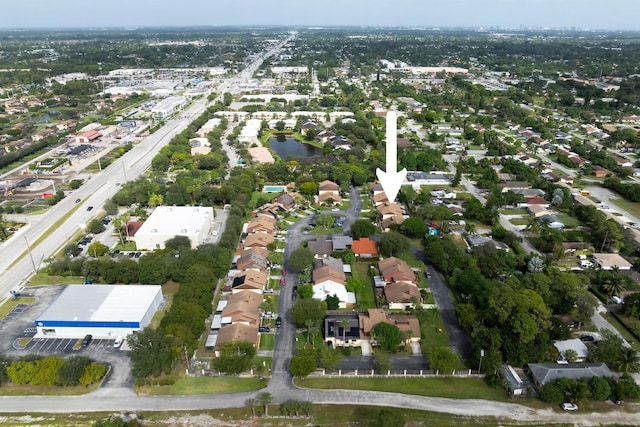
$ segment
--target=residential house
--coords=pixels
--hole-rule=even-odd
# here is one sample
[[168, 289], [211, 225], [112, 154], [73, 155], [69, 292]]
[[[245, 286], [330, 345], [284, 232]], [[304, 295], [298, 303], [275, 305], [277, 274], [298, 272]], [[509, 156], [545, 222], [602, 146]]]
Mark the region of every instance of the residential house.
[[340, 195], [340, 190], [339, 185], [329, 180], [325, 180], [319, 184], [318, 191], [318, 203], [323, 203], [331, 201], [333, 203], [339, 203], [343, 200]]
[[240, 256], [236, 262], [237, 270], [249, 270], [266, 271], [268, 267], [268, 256], [269, 252], [265, 248], [257, 247], [252, 247], [254, 248], [245, 249]]
[[545, 214], [540, 217], [540, 219], [546, 223], [547, 227], [551, 228], [552, 229], [560, 229], [564, 228], [564, 223], [561, 222], [555, 215], [551, 214]]
[[382, 227], [385, 231], [388, 231], [391, 224], [402, 224], [405, 219], [403, 215], [402, 208], [396, 203], [391, 203], [387, 202], [379, 205], [377, 209], [381, 217], [381, 221]]
[[490, 245], [494, 248], [498, 250], [503, 250], [507, 252], [510, 252], [510, 247], [503, 242], [496, 241], [489, 237], [478, 235], [466, 234], [465, 239], [470, 248], [473, 248], [481, 246]]
[[259, 310], [260, 306], [264, 300], [263, 294], [245, 290], [233, 294], [228, 297], [226, 306], [223, 309], [221, 314], [223, 318], [229, 318], [231, 323], [242, 323], [259, 326], [261, 316]]
[[551, 215], [552, 213], [545, 206], [536, 204], [534, 204], [527, 207], [527, 208], [529, 212], [534, 218], [538, 218], [547, 215]]
[[246, 270], [235, 276], [231, 284], [231, 289], [234, 294], [245, 290], [258, 293], [262, 293], [263, 290], [268, 282], [268, 277], [265, 272], [253, 270]]
[[566, 357], [566, 352], [570, 350], [574, 351], [577, 357], [575, 362], [584, 362], [587, 358], [588, 350], [585, 344], [579, 339], [575, 337], [575, 339], [564, 340], [560, 341], [555, 341], [554, 344], [559, 353], [559, 358], [557, 363], [562, 364], [568, 363]]
[[603, 377], [612, 377], [614, 376], [605, 363], [581, 363], [559, 364], [535, 364], [531, 363], [527, 365], [527, 369], [532, 378], [532, 382], [538, 389], [542, 388], [545, 384], [554, 382], [562, 378], [567, 378], [575, 380], [583, 379], [587, 381], [596, 376]]
[[233, 324], [225, 325], [218, 331], [214, 346], [216, 350], [216, 356], [220, 356], [218, 350], [223, 343], [230, 342], [246, 341], [258, 347], [259, 342], [258, 325], [249, 325], [241, 323], [235, 323]]
[[324, 321], [324, 339], [326, 343], [330, 343], [334, 348], [340, 346], [353, 346], [357, 347], [361, 345], [364, 340], [361, 335], [360, 321], [358, 316], [351, 312], [337, 311], [327, 311]]
[[284, 211], [293, 211], [296, 207], [296, 199], [298, 195], [294, 193], [285, 193], [271, 200], [272, 205], [276, 206]]
[[523, 190], [530, 189], [531, 185], [526, 181], [509, 181], [511, 182], [506, 182], [501, 184], [500, 187], [502, 188], [502, 192], [506, 192], [516, 190]]
[[342, 251], [346, 250], [351, 247], [353, 243], [353, 239], [349, 236], [338, 235], [334, 235], [333, 237], [332, 235], [332, 241], [333, 251]]
[[406, 282], [392, 282], [394, 283], [387, 284], [384, 289], [384, 294], [390, 309], [404, 310], [408, 307], [412, 307], [416, 300], [421, 304], [422, 299], [419, 288], [414, 283]]
[[266, 249], [268, 245], [274, 242], [274, 238], [273, 234], [258, 233], [248, 235], [244, 242], [244, 248], [260, 247]]
[[309, 130], [317, 131], [319, 128], [318, 124], [314, 121], [310, 120], [305, 120], [300, 126], [300, 134], [305, 135], [309, 132]]
[[387, 323], [398, 327], [405, 335], [408, 342], [418, 342], [420, 339], [420, 328], [418, 319], [413, 315], [400, 315], [390, 314], [381, 309], [368, 309], [367, 312], [358, 316], [362, 339], [369, 340], [374, 340], [371, 336], [371, 330], [377, 325], [381, 323]]
[[273, 234], [276, 225], [276, 221], [273, 217], [265, 215], [259, 215], [247, 223], [247, 234], [251, 235], [252, 234], [260, 233], [265, 234]]
[[356, 257], [363, 258], [370, 258], [375, 257], [378, 255], [376, 242], [367, 237], [364, 237], [359, 239], [353, 240], [352, 247], [352, 251]]
[[382, 275], [387, 283], [400, 282], [416, 283], [416, 277], [415, 273], [405, 261], [395, 257], [390, 257], [385, 259], [379, 260], [378, 267]]
[[600, 178], [604, 178], [610, 175], [612, 175], [612, 172], [605, 168], [597, 165], [592, 166], [592, 173], [595, 177]]
[[592, 255], [594, 264], [598, 267], [604, 270], [611, 270], [615, 268], [619, 270], [630, 270], [632, 266], [628, 261], [619, 254], [609, 253], [595, 253]]
[[345, 286], [346, 278], [342, 261], [331, 257], [327, 257], [316, 261], [312, 272], [313, 286], [313, 298], [321, 300], [325, 300], [328, 295], [336, 295], [339, 300], [339, 308], [347, 308], [353, 306], [356, 302], [355, 294], [352, 292], [348, 292]]
[[333, 246], [331, 240], [326, 240], [316, 239], [308, 242], [308, 247], [311, 251], [316, 257], [323, 257], [330, 256], [333, 252]]

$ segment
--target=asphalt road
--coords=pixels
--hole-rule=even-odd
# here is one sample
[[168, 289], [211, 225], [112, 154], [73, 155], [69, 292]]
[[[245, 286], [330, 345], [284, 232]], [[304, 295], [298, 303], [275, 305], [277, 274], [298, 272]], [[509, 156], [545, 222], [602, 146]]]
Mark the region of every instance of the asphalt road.
[[442, 276], [428, 261], [422, 249], [412, 248], [411, 252], [421, 261], [427, 266], [427, 270], [431, 275], [428, 280], [429, 286], [434, 299], [435, 303], [439, 310], [448, 336], [450, 341], [450, 345], [462, 358], [467, 359], [471, 357], [472, 353], [472, 349], [471, 342], [466, 332], [460, 325], [455, 315], [453, 302], [446, 285]]

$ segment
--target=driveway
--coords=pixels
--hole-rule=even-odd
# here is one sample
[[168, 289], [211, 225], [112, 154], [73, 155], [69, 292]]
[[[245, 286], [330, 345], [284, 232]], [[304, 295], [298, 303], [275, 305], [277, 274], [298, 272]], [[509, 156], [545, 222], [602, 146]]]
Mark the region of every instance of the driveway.
[[427, 265], [427, 269], [431, 275], [429, 279], [429, 286], [441, 316], [450, 341], [450, 345], [462, 358], [467, 359], [471, 357], [472, 353], [472, 349], [471, 342], [466, 332], [459, 324], [454, 312], [454, 305], [443, 278], [441, 274], [430, 265], [422, 249], [412, 248], [411, 251], [417, 258]]

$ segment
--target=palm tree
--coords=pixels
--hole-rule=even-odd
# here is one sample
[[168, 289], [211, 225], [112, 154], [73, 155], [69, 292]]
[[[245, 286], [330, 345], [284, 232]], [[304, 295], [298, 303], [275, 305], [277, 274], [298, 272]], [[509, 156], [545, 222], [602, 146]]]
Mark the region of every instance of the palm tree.
[[602, 285], [603, 290], [607, 293], [608, 296], [619, 295], [626, 290], [626, 285], [622, 281], [613, 279], [606, 279]]
[[313, 320], [309, 319], [306, 319], [305, 321], [305, 325], [307, 328], [307, 342], [310, 342], [310, 336], [311, 330], [314, 325], [314, 324]]
[[251, 409], [252, 415], [252, 417], [255, 417], [255, 407], [257, 406], [258, 402], [255, 398], [250, 398], [245, 401], [245, 405], [246, 407]]
[[476, 228], [475, 224], [470, 223], [466, 223], [465, 227], [465, 231], [469, 234], [474, 235], [476, 232]]
[[618, 371], [619, 372], [627, 373], [640, 371], [640, 357], [636, 351], [632, 348], [625, 347], [619, 354], [615, 364]]
[[264, 412], [266, 418], [268, 415], [268, 406], [272, 401], [273, 396], [268, 392], [262, 392], [257, 395], [258, 400], [264, 407]]
[[341, 321], [341, 325], [343, 328], [343, 346], [346, 346], [346, 331], [349, 326], [349, 319], [345, 318], [344, 317]]
[[528, 220], [528, 221], [526, 229], [532, 233], [538, 233], [540, 230], [540, 223], [537, 218], [533, 217]]
[[313, 403], [309, 401], [300, 401], [300, 410], [305, 413], [306, 416], [309, 416], [311, 411], [313, 407]]

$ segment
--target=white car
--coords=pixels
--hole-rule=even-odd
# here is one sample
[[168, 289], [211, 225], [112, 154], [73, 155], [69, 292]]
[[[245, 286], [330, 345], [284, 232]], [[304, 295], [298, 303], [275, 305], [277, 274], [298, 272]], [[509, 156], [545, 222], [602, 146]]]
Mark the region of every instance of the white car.
[[123, 341], [124, 340], [122, 336], [118, 336], [114, 342], [113, 346], [115, 347], [113, 348], [118, 348], [122, 345]]
[[578, 410], [578, 406], [576, 404], [568, 402], [566, 402], [561, 404], [561, 408], [565, 411], [576, 411]]

